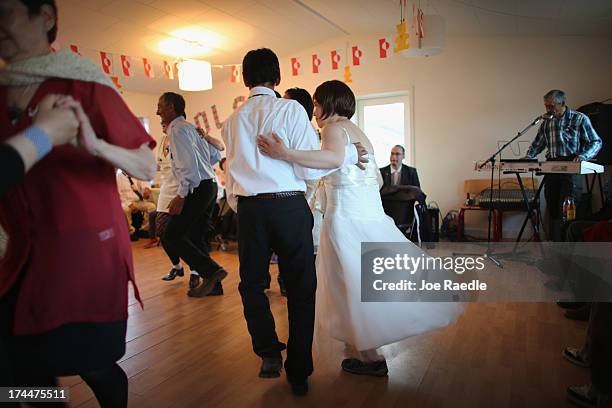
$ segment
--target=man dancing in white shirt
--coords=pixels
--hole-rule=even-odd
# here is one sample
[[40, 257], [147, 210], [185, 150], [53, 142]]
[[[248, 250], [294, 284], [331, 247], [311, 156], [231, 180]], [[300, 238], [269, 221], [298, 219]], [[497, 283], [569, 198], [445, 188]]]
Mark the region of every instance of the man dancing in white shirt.
[[[305, 179], [317, 179], [334, 170], [325, 171], [308, 169], [283, 161], [271, 159], [259, 153], [256, 139], [258, 135], [276, 133], [293, 149], [320, 150], [318, 138], [303, 109], [296, 101], [277, 98], [273, 90], [280, 82], [280, 70], [277, 56], [269, 49], [250, 50], [244, 57], [242, 67], [244, 83], [250, 90], [249, 99], [225, 121], [222, 134], [226, 146], [228, 168], [226, 182], [228, 202], [237, 213], [239, 229], [238, 235], [241, 282], [239, 288], [243, 303], [245, 317], [255, 353], [263, 359], [259, 375], [264, 378], [279, 377], [282, 366], [281, 351], [286, 347], [277, 337], [274, 320], [265, 291], [271, 251], [276, 253], [283, 271], [288, 295], [289, 336], [285, 369], [294, 394], [303, 396], [308, 390], [307, 378], [314, 371], [311, 353], [314, 327], [316, 278], [312, 237], [313, 217], [304, 195], [306, 188]], [[342, 165], [336, 157], [315, 164], [320, 168], [336, 169]], [[358, 163], [357, 149], [351, 145], [345, 158], [345, 163]]]

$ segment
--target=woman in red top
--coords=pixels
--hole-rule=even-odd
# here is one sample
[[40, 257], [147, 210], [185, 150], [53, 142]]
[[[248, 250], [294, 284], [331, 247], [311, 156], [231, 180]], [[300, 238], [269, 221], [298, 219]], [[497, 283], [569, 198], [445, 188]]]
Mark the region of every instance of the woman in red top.
[[3, 0], [0, 4], [0, 57], [8, 63], [0, 72], [0, 105], [4, 108], [0, 116], [0, 141], [30, 126], [38, 104], [48, 94], [70, 95], [77, 102], [65, 102], [73, 108], [81, 124], [78, 145], [69, 144], [57, 146], [30, 170], [21, 183], [0, 198], [0, 223], [8, 236], [8, 244], [0, 265], [0, 348], [2, 365], [12, 367], [12, 379], [4, 379], [1, 385], [38, 386], [55, 384], [55, 376], [78, 374], [90, 385], [102, 406], [125, 406], [127, 402], [127, 376], [115, 362], [124, 354], [127, 315], [128, 281], [134, 282], [133, 267], [128, 230], [120, 204], [115, 178], [115, 168], [121, 168], [136, 178], [151, 179], [155, 173], [155, 163], [151, 149], [155, 143], [127, 107], [109, 79], [92, 63], [70, 52], [48, 52], [57, 31], [57, 9], [54, 0]]

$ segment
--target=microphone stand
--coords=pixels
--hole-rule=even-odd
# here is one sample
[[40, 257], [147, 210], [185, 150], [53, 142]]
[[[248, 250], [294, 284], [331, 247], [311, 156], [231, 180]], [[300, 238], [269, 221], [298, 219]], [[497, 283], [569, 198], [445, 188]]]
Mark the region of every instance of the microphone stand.
[[[497, 267], [504, 268], [491, 249], [491, 229], [493, 205], [493, 197], [494, 177], [496, 156], [500, 155], [500, 163], [501, 161], [501, 152], [509, 146], [509, 145], [522, 136], [534, 126], [544, 119], [542, 116], [539, 116], [509, 141], [506, 143], [494, 153], [485, 161], [478, 166], [478, 169], [482, 169], [489, 163], [491, 163], [491, 168], [490, 185], [489, 198], [488, 221], [487, 249], [483, 256], [492, 261]], [[465, 255], [480, 255], [478, 254], [462, 254]], [[454, 257], [455, 256], [460, 254], [453, 253]]]

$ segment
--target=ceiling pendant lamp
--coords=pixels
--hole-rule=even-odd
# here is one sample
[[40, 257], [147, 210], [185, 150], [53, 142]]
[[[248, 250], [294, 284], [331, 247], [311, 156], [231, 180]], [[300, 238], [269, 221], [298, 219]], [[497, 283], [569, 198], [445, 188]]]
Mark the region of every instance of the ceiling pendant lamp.
[[213, 88], [212, 79], [211, 65], [208, 61], [194, 60], [184, 60], [179, 63], [178, 72], [179, 89], [185, 91], [200, 91], [209, 90]]
[[443, 51], [445, 44], [446, 27], [444, 18], [439, 15], [422, 15], [415, 25], [419, 25], [411, 30], [412, 35], [418, 28], [422, 34], [421, 38], [417, 35], [411, 38], [409, 48], [402, 50], [401, 54], [406, 57], [418, 57], [435, 55]]

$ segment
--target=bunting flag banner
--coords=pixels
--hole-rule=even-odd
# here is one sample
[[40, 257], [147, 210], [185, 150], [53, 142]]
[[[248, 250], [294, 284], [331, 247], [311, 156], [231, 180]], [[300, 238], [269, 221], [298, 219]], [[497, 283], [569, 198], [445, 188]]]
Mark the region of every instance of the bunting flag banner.
[[363, 56], [363, 52], [359, 49], [359, 46], [353, 46], [352, 49], [352, 62], [354, 66], [359, 66], [361, 61], [361, 57]]
[[168, 62], [164, 60], [163, 63], [163, 65], [164, 73], [167, 79], [174, 79], [174, 73], [172, 67], [169, 62]]
[[395, 41], [396, 46], [394, 48], [394, 53], [400, 52], [409, 48], [409, 35], [407, 29], [406, 21], [404, 20], [396, 26], [397, 31], [397, 35]]
[[215, 125], [217, 129], [221, 129], [223, 125], [219, 118], [219, 116], [218, 111], [216, 105], [212, 105], [211, 108], [213, 114], [213, 118]]
[[312, 54], [312, 72], [315, 74], [319, 73], [319, 68], [321, 64], [322, 61], [321, 60], [318, 56], [317, 54]]
[[131, 58], [125, 55], [121, 55], [120, 58], [122, 66], [122, 69], [124, 76], [129, 77], [132, 75], [131, 70]]
[[105, 52], [100, 51], [100, 55], [102, 68], [104, 72], [109, 76], [112, 72], [112, 62], [111, 55], [110, 55]]
[[236, 83], [240, 82], [240, 66], [238, 65], [232, 65], [231, 67], [230, 82], [232, 83]]
[[206, 133], [210, 133], [211, 129], [211, 128], [207, 115], [205, 111], [201, 111], [194, 117], [194, 121], [195, 121], [197, 127], [201, 127], [199, 120], [199, 117], [202, 117], [202, 120]]
[[50, 45], [49, 48], [51, 52], [57, 52], [57, 49], [54, 45]]
[[145, 76], [148, 78], [154, 78], [155, 76], [153, 68], [151, 64], [148, 60], [147, 58], [143, 58], [143, 65]]
[[350, 69], [350, 65], [347, 64], [344, 69], [344, 82], [348, 84], [348, 83], [352, 83], [352, 77]]
[[119, 91], [122, 91], [122, 87], [123, 88], [119, 81], [119, 77], [117, 76], [112, 76], [110, 77], [116, 87]]
[[390, 44], [386, 37], [385, 39], [384, 37], [379, 39], [379, 53], [380, 59], [384, 59], [388, 58], [390, 53], [389, 54]]
[[235, 98], [234, 97], [233, 105], [233, 107], [232, 105], [234, 111], [237, 109], [239, 104], [244, 102], [246, 99], [246, 97], [244, 96], [239, 96]]
[[291, 60], [292, 75], [295, 76], [299, 75], [301, 70], [301, 65], [298, 59], [299, 58], [292, 57]]
[[339, 64], [341, 59], [341, 57], [337, 50], [332, 50], [331, 53], [331, 66], [333, 70], [337, 70], [339, 68]]
[[72, 52], [78, 55], [83, 55], [80, 52], [79, 48], [75, 45], [70, 45], [69, 47]]
[[175, 62], [172, 64], [173, 74], [173, 78], [178, 79], [179, 77], [179, 73], [178, 75], [179, 69], [179, 62]]
[[424, 14], [422, 10], [419, 8], [417, 12], [417, 25], [416, 23], [417, 31], [417, 37], [420, 38], [424, 38], [425, 36], [423, 25]]

